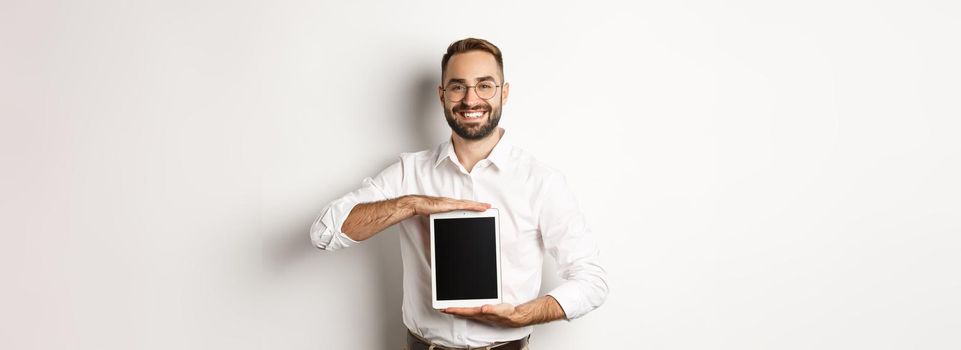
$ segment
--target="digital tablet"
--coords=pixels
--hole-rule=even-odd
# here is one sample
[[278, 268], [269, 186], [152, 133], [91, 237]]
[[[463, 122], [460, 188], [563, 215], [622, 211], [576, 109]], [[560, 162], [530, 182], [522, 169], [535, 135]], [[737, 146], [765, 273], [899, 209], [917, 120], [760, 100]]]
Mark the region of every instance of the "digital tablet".
[[497, 209], [489, 209], [483, 212], [469, 211], [454, 211], [430, 215], [430, 234], [432, 293], [432, 304], [435, 309], [441, 309], [449, 307], [474, 307], [486, 304], [501, 304], [501, 261], [499, 221]]

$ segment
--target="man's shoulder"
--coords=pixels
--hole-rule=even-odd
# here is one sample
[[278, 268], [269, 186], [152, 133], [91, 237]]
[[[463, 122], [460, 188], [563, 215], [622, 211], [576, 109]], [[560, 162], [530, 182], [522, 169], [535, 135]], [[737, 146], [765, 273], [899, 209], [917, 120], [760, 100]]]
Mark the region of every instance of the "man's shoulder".
[[433, 161], [437, 159], [439, 145], [434, 147], [417, 151], [407, 152], [401, 152], [398, 156], [402, 162], [412, 162]]
[[543, 179], [562, 174], [559, 170], [548, 163], [538, 158], [525, 149], [517, 146], [512, 146], [510, 154], [509, 161], [514, 171], [520, 174], [533, 179]]

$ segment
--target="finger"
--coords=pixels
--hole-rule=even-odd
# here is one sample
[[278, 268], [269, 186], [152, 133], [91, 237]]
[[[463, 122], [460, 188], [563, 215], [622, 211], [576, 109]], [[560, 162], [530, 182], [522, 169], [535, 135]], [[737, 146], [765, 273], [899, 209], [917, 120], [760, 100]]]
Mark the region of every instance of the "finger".
[[446, 308], [441, 311], [449, 314], [453, 314], [463, 316], [472, 316], [476, 315], [481, 314], [481, 308], [479, 307], [468, 308], [458, 307], [449, 307], [451, 308]]
[[447, 199], [439, 204], [437, 210], [440, 212], [459, 210], [485, 211], [491, 207], [491, 204], [465, 200], [451, 199]]
[[450, 311], [448, 312], [444, 312], [446, 313], [453, 316], [466, 318], [473, 319], [479, 319], [483, 315], [477, 314], [468, 313], [462, 312]]
[[481, 313], [480, 308], [478, 307], [450, 307], [444, 310], [449, 313], [463, 315], [477, 315]]
[[443, 309], [442, 312], [463, 316], [470, 316], [474, 318], [498, 317], [502, 312], [498, 305], [493, 305], [487, 304], [482, 306], [469, 308], [454, 307]]
[[478, 202], [470, 201], [461, 201], [461, 208], [466, 210], [479, 211], [485, 211], [491, 207], [491, 204], [487, 203]]
[[510, 304], [500, 304], [494, 305], [492, 304], [482, 305], [480, 312], [483, 314], [499, 316], [511, 313], [510, 312]]

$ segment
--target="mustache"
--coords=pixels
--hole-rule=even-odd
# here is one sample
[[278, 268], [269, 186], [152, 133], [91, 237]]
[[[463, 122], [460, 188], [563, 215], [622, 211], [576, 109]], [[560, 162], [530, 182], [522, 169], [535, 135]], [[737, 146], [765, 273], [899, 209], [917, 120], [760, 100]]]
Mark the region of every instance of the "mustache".
[[462, 103], [456, 105], [452, 110], [456, 113], [461, 112], [474, 111], [478, 111], [491, 112], [491, 106], [485, 103], [477, 105], [472, 107]]

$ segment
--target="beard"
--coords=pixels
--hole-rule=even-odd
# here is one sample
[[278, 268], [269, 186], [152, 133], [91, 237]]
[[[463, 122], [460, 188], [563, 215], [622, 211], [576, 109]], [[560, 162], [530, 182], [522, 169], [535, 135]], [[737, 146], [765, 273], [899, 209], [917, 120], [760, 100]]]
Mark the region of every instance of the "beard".
[[[472, 107], [466, 105], [461, 102], [449, 109], [444, 109], [445, 118], [452, 131], [462, 138], [468, 140], [477, 140], [485, 138], [489, 135], [497, 128], [501, 115], [501, 107], [493, 108], [489, 103], [485, 102]], [[485, 123], [479, 124], [475, 123], [468, 125], [463, 124], [461, 119], [455, 114], [459, 112], [468, 112], [471, 111], [486, 111], [488, 115], [488, 119]]]

